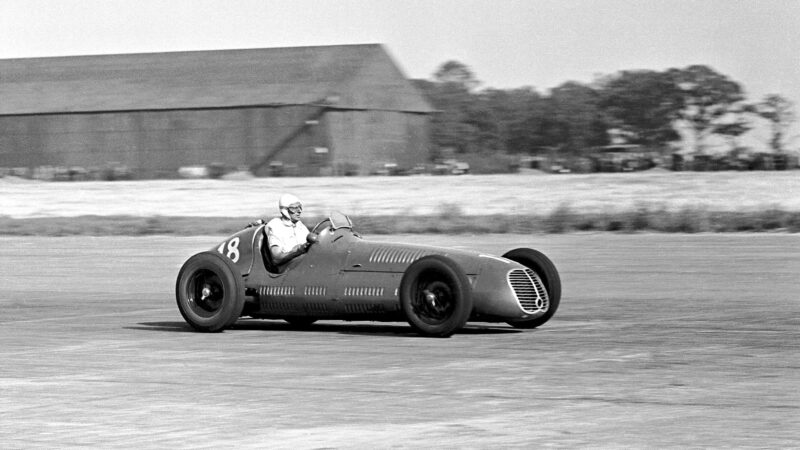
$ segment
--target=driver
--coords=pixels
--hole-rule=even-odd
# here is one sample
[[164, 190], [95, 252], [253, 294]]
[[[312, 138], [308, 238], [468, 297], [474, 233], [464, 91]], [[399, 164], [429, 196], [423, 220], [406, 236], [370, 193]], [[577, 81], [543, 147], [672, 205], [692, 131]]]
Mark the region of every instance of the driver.
[[280, 197], [279, 202], [280, 217], [273, 218], [266, 224], [269, 249], [273, 262], [277, 265], [285, 264], [292, 259], [305, 253], [311, 244], [307, 240], [309, 229], [299, 220], [302, 213], [302, 202], [292, 194], [285, 194]]

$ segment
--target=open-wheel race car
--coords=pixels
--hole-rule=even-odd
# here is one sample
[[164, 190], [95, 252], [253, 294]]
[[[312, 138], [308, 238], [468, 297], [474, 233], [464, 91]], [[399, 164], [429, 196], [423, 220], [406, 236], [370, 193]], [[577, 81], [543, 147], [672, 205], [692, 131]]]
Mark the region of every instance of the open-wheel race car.
[[264, 225], [248, 226], [207, 251], [196, 254], [187, 260], [179, 271], [176, 286], [176, 299], [181, 314], [188, 324], [200, 331], [222, 331], [243, 316], [261, 319], [280, 319], [297, 326], [308, 326], [318, 320], [406, 321], [422, 336], [449, 337], [470, 321], [507, 323], [518, 328], [534, 328], [547, 322], [558, 309], [561, 293], [560, 277], [554, 264], [541, 252], [526, 248], [513, 249], [500, 257], [477, 252], [417, 245], [370, 242], [354, 231], [351, 219], [340, 213], [334, 213], [314, 227], [309, 236], [317, 237], [306, 253], [279, 267], [272, 263]]

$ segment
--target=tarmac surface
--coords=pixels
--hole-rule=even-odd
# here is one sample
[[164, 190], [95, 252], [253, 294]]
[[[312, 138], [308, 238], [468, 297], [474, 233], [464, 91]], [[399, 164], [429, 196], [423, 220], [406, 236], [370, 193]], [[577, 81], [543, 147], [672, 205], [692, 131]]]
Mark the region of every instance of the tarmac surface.
[[0, 448], [125, 448], [223, 447], [246, 448], [330, 448], [731, 447], [787, 448], [800, 446], [800, 238], [792, 234], [724, 235], [628, 235], [588, 234], [557, 236], [482, 235], [472, 236], [382, 236], [373, 240], [402, 241], [477, 249], [498, 254], [515, 247], [530, 246], [546, 252], [560, 269], [564, 291], [560, 309], [549, 323], [535, 330], [520, 331], [501, 324], [472, 324], [449, 339], [418, 338], [406, 323], [321, 322], [307, 330], [296, 330], [281, 321], [242, 320], [221, 334], [193, 333], [180, 317], [174, 299], [174, 280], [180, 265], [189, 255], [212, 247], [220, 237], [126, 237], [0, 238]]

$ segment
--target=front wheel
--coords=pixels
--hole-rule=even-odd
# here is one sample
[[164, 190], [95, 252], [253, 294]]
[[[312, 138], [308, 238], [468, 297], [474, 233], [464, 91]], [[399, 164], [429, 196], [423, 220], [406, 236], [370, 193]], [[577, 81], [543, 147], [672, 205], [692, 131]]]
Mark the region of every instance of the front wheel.
[[461, 268], [451, 259], [437, 255], [431, 255], [419, 259], [410, 265], [402, 277], [399, 292], [401, 307], [410, 325], [421, 335], [432, 337], [448, 337], [464, 326], [471, 314], [473, 305], [469, 281]]
[[547, 322], [555, 313], [560, 303], [561, 293], [561, 286], [560, 277], [555, 266], [549, 258], [539, 251], [527, 248], [520, 248], [509, 251], [503, 257], [519, 263], [532, 270], [539, 276], [543, 283], [548, 295], [548, 309], [544, 314], [533, 319], [507, 322], [507, 323], [516, 328], [527, 329], [535, 328]]
[[228, 258], [215, 252], [204, 252], [195, 255], [188, 259], [179, 272], [176, 284], [176, 299], [179, 310], [186, 322], [198, 331], [217, 332], [234, 323], [238, 318], [243, 310], [245, 298], [244, 285], [238, 269]]

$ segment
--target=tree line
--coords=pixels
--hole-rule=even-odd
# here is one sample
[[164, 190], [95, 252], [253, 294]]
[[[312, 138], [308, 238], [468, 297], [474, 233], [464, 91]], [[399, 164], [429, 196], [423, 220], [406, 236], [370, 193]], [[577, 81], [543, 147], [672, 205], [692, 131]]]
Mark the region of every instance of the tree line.
[[778, 94], [771, 94], [754, 103], [747, 102], [741, 84], [705, 65], [695, 65], [662, 71], [648, 70], [627, 70], [597, 78], [590, 83], [566, 82], [544, 93], [529, 87], [509, 89], [479, 88], [481, 83], [467, 65], [457, 61], [448, 61], [440, 66], [430, 80], [412, 80], [438, 111], [432, 118], [431, 139], [436, 148], [450, 148], [459, 153], [488, 153], [499, 152], [535, 155], [554, 152], [566, 156], [586, 155], [599, 147], [620, 142], [640, 145], [654, 151], [666, 152], [682, 139], [679, 128], [690, 134], [696, 155], [706, 152], [712, 137], [723, 138], [732, 152], [742, 151], [738, 138], [761, 123], [767, 123], [770, 135], [768, 145], [773, 152], [786, 152], [789, 141], [787, 133], [795, 118], [792, 102]]

